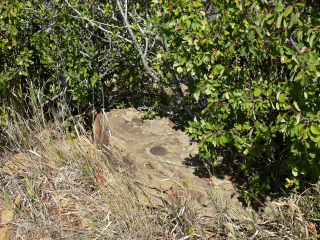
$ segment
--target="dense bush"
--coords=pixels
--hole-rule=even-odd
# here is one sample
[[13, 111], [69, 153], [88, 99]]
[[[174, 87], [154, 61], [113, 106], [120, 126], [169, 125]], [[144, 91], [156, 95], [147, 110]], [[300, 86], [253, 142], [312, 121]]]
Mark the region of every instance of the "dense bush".
[[167, 44], [167, 52], [159, 52], [163, 63], [172, 62], [180, 79], [188, 84], [189, 89], [202, 108], [187, 129], [191, 137], [199, 142], [202, 155], [213, 160], [227, 147], [242, 153], [243, 161], [242, 169], [249, 178], [253, 192], [257, 196], [269, 190], [272, 181], [282, 180], [286, 177], [287, 182], [286, 187], [299, 188], [301, 184], [319, 179], [320, 135], [320, 88], [319, 84], [320, 72], [320, 7], [308, 2], [294, 1], [287, 2], [283, 1], [214, 1], [214, 11], [204, 8], [202, 1], [175, 0], [161, 3], [162, 10], [158, 14], [159, 27]]
[[[53, 1], [0, 1], [0, 64], [2, 68], [0, 75], [0, 92], [2, 103], [17, 96], [26, 104], [31, 85], [41, 88], [46, 105], [55, 106], [64, 104], [79, 113], [84, 113], [94, 108], [123, 106], [128, 103], [147, 109], [163, 109], [183, 123], [190, 122], [187, 131], [193, 139], [198, 141], [202, 156], [213, 161], [227, 149], [237, 153], [242, 160], [242, 169], [250, 182], [251, 192], [256, 196], [261, 196], [279, 180], [285, 182], [287, 188], [298, 189], [319, 179], [320, 135], [320, 88], [319, 84], [320, 70], [320, 7], [317, 1], [247, 0], [224, 1], [181, 0], [127, 1], [114, 0], [104, 1], [59, 0]], [[4, 108], [0, 113], [2, 119], [6, 117]]]
[[22, 16], [22, 9], [21, 11], [22, 4], [15, 1], [11, 2], [7, 1], [3, 2], [3, 0], [0, 4], [0, 64], [2, 68], [0, 75], [0, 92], [3, 93], [12, 86], [14, 82], [16, 82], [19, 76], [28, 76], [28, 68], [33, 64], [32, 57], [33, 52], [27, 48], [27, 45], [30, 40], [28, 37], [29, 36], [28, 32], [31, 32], [31, 26], [26, 24]]
[[[135, 100], [140, 102], [149, 101], [143, 97], [150, 87], [145, 72], [138, 58], [137, 50], [133, 47], [132, 40], [128, 39], [128, 34], [114, 1], [98, 1], [94, 2], [78, 1], [31, 1], [4, 1], [0, 2], [1, 30], [0, 39], [1, 43], [0, 64], [4, 67], [0, 74], [0, 93], [5, 100], [14, 96], [7, 93], [21, 88], [24, 93], [28, 92], [29, 84], [43, 89], [43, 97], [49, 105], [65, 104], [76, 112], [84, 113], [92, 110], [94, 105], [96, 108], [105, 107], [112, 108], [122, 101], [131, 102]], [[131, 7], [139, 6], [139, 2]], [[135, 38], [140, 39], [138, 33]]]

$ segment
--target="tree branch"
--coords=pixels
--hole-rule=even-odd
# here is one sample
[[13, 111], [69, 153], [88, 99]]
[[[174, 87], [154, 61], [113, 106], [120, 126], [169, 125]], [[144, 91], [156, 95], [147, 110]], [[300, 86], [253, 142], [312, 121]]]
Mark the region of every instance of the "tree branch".
[[[161, 82], [160, 81], [160, 79], [155, 72], [155, 71], [150, 68], [146, 60], [146, 57], [143, 52], [142, 48], [132, 30], [129, 22], [127, 16], [123, 10], [123, 9], [119, 0], [116, 0], [117, 5], [125, 23], [127, 29], [134, 45], [139, 54], [140, 57], [144, 67], [150, 77], [157, 83]], [[126, 7], [127, 9], [127, 6]]]
[[[112, 34], [126, 41], [127, 42], [131, 43], [133, 42], [128, 39], [118, 34], [115, 34], [115, 33], [100, 26], [101, 25], [102, 25], [102, 23], [92, 20], [84, 16], [82, 16], [82, 14], [76, 9], [66, 0], [65, 1], [69, 7], [79, 15], [81, 19], [85, 20], [87, 21], [101, 30], [109, 34]], [[103, 24], [103, 25], [107, 25], [105, 24]]]
[[302, 53], [297, 45], [294, 41], [292, 37], [292, 34], [290, 37], [290, 41], [293, 46], [298, 53], [301, 54]]

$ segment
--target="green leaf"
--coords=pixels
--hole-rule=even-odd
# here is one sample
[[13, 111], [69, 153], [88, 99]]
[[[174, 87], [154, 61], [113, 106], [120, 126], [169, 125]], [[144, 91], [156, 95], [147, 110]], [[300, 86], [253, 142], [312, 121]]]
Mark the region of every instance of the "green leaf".
[[283, 6], [279, 5], [277, 5], [274, 9], [274, 11], [278, 12], [282, 12], [284, 8]]
[[199, 100], [200, 94], [200, 89], [196, 89], [195, 93], [194, 91], [194, 96], [197, 102]]
[[224, 143], [228, 143], [229, 141], [228, 137], [224, 135], [222, 135], [220, 139], [221, 139], [222, 146]]
[[320, 141], [320, 136], [319, 136], [316, 138], [311, 139], [316, 143], [319, 143]]
[[301, 112], [301, 111], [296, 101], [294, 101], [293, 104], [296, 109], [300, 112]]
[[178, 74], [179, 73], [183, 72], [183, 68], [182, 67], [178, 67], [177, 70]]
[[198, 26], [197, 22], [194, 21], [191, 26], [192, 28], [192, 29], [196, 30]]
[[287, 7], [283, 14], [283, 17], [286, 17], [292, 12], [293, 8], [294, 7], [291, 6]]
[[28, 75], [29, 74], [25, 71], [21, 71], [20, 73], [19, 71], [19, 75], [22, 75], [27, 77]]
[[308, 154], [312, 159], [315, 158], [316, 154], [314, 153], [310, 153]]
[[242, 48], [241, 48], [240, 52], [240, 56], [245, 56], [246, 54], [246, 48], [244, 47]]
[[282, 14], [278, 16], [276, 25], [279, 27], [280, 25], [281, 27], [281, 23], [283, 16], [283, 14]]
[[312, 133], [316, 135], [320, 135], [320, 127], [317, 125], [312, 125], [310, 129]]
[[255, 88], [254, 92], [254, 96], [257, 97], [259, 97], [261, 95], [262, 91], [260, 88]]
[[292, 169], [292, 175], [295, 177], [297, 177], [299, 173], [298, 169], [295, 167]]
[[314, 38], [315, 40], [316, 35], [314, 34], [310, 37], [309, 44], [312, 49]]
[[280, 94], [278, 99], [280, 103], [283, 103], [285, 100], [285, 94], [282, 93]]
[[273, 14], [267, 14], [265, 17], [264, 21], [268, 21], [269, 19], [273, 17]]
[[296, 23], [297, 19], [297, 15], [294, 13], [292, 13], [291, 16], [289, 28], [290, 28]]
[[186, 20], [186, 24], [188, 28], [191, 26], [191, 22], [188, 18], [188, 20]]
[[[269, 24], [272, 24], [274, 21], [275, 16], [271, 14], [270, 15], [272, 16], [268, 17], [267, 23]], [[270, 18], [270, 19], [269, 20], [269, 18]]]
[[210, 95], [212, 93], [211, 89], [212, 90], [211, 88], [207, 87], [204, 92], [205, 92], [206, 95]]

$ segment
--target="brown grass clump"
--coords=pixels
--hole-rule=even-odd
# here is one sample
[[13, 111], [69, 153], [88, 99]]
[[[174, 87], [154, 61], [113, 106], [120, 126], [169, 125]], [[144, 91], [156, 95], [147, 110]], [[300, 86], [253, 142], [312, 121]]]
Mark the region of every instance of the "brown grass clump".
[[320, 215], [320, 189], [317, 185], [300, 195], [295, 195], [275, 201], [266, 209], [264, 214], [246, 213], [246, 217], [241, 220], [234, 220], [229, 216], [217, 205], [213, 206], [213, 211], [218, 212], [215, 219], [201, 219], [188, 203], [182, 199], [174, 204], [157, 207], [142, 205], [138, 200], [133, 189], [133, 181], [127, 169], [119, 168], [109, 164], [110, 159], [121, 161], [115, 153], [107, 157], [94, 147], [91, 134], [85, 131], [80, 123], [73, 123], [74, 131], [72, 135], [66, 129], [63, 123], [37, 123], [18, 118], [14, 118], [4, 129], [1, 142], [11, 143], [2, 146], [1, 165], [0, 171], [1, 177], [1, 222], [0, 231], [3, 230], [5, 239], [140, 239], [317, 239], [320, 233], [319, 229]]
[[12, 144], [13, 148], [6, 147], [1, 162], [2, 166], [0, 170], [1, 178], [2, 205], [14, 212], [14, 216], [11, 220], [9, 226], [12, 239], [174, 239], [175, 237], [192, 236], [194, 230], [188, 224], [193, 223], [195, 219], [188, 219], [189, 208], [181, 203], [163, 210], [141, 205], [138, 201], [132, 187], [133, 182], [124, 169], [116, 168], [110, 165], [107, 157], [95, 148], [91, 137], [78, 123], [75, 127], [76, 138], [70, 138], [60, 124], [48, 124], [44, 127], [38, 126], [34, 131], [29, 125], [23, 124], [12, 125], [8, 124], [7, 132]]

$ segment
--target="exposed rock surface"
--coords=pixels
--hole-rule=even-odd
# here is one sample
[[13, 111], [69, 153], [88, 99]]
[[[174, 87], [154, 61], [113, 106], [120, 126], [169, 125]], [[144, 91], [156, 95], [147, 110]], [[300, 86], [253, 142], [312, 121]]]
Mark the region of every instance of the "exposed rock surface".
[[[242, 204], [238, 201], [238, 195], [231, 181], [224, 178], [212, 176], [204, 165], [201, 171], [197, 168], [191, 166], [195, 162], [201, 163], [198, 157], [198, 147], [196, 143], [190, 141], [187, 135], [179, 130], [174, 130], [174, 125], [168, 118], [160, 118], [152, 120], [142, 120], [139, 112], [134, 109], [122, 109], [98, 114], [95, 123], [95, 138], [99, 146], [103, 149], [110, 149], [119, 153], [126, 164], [127, 168], [132, 175], [132, 180], [135, 184], [138, 198], [141, 203], [153, 206], [158, 206], [166, 203], [170, 204], [179, 201], [187, 201], [203, 216], [215, 216], [213, 209], [223, 209], [234, 217], [239, 218], [241, 214], [238, 210]], [[213, 207], [215, 204], [218, 208]]]

